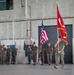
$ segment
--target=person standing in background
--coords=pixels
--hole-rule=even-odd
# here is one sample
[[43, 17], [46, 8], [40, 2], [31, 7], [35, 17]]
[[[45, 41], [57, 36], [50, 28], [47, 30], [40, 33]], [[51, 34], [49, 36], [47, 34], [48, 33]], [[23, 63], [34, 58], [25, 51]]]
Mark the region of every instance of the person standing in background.
[[1, 63], [2, 65], [5, 64], [5, 50], [2, 46], [1, 55]]
[[16, 50], [15, 46], [13, 46], [12, 51], [12, 58], [11, 63], [14, 64], [16, 63], [16, 61], [17, 49]]
[[34, 65], [36, 65], [37, 53], [37, 47], [35, 42], [34, 42], [31, 48], [32, 50], [33, 62]]
[[10, 64], [10, 60], [11, 50], [9, 47], [9, 45], [7, 45], [6, 54], [6, 64]]
[[28, 64], [31, 64], [31, 59], [32, 51], [30, 46], [29, 44], [27, 49], [28, 55]]
[[53, 49], [50, 42], [49, 44], [48, 42], [47, 51], [46, 49], [47, 54], [47, 58], [49, 66], [52, 62], [52, 61]]
[[41, 61], [41, 65], [45, 64], [44, 63], [44, 52], [45, 48], [42, 46], [40, 49]]

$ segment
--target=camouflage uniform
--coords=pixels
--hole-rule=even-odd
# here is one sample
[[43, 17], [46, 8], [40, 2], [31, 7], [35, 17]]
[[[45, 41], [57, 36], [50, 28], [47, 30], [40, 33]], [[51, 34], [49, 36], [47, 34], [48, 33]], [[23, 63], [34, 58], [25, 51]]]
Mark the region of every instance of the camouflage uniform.
[[14, 64], [15, 64], [16, 60], [17, 51], [16, 48], [13, 47], [12, 50], [12, 59], [11, 63]]
[[27, 49], [28, 55], [28, 61], [29, 63], [28, 64], [32, 63], [31, 62], [31, 58], [32, 52], [30, 48]]
[[[61, 59], [62, 66], [64, 66], [64, 49], [59, 55], [58, 50], [58, 44], [57, 47], [55, 49], [55, 57], [56, 65], [59, 65], [60, 59]], [[59, 52], [64, 46], [65, 48], [65, 45], [63, 41], [62, 40], [59, 44]]]
[[6, 49], [4, 44], [3, 46], [3, 50], [5, 51], [4, 54], [5, 52], [4, 57], [4, 63], [6, 63]]
[[10, 63], [10, 59], [11, 49], [8, 47], [6, 51], [6, 63], [9, 64]]
[[34, 66], [36, 64], [37, 54], [37, 46], [32, 46], [32, 52], [33, 60]]
[[4, 48], [2, 48], [1, 53], [1, 63], [4, 64], [5, 64], [5, 52]]
[[42, 65], [41, 63], [42, 66], [44, 63], [44, 50], [46, 49], [42, 48], [40, 50], [41, 60]]
[[50, 65], [52, 62], [52, 54], [53, 50], [51, 46], [48, 46], [46, 52], [47, 52], [47, 56], [48, 64]]

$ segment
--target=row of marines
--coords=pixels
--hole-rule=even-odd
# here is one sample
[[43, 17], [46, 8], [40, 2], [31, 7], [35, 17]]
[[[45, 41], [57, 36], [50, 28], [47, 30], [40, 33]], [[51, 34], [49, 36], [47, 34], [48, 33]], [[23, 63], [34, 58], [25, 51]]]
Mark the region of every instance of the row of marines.
[[1, 65], [6, 64], [15, 64], [16, 61], [17, 49], [13, 46], [12, 50], [9, 46], [8, 44], [6, 49], [5, 45], [0, 45], [0, 64], [3, 64]]
[[[54, 51], [53, 51], [53, 46], [52, 48], [51, 43], [48, 43], [48, 45], [46, 49], [45, 48], [43, 47], [40, 48], [40, 56], [42, 65], [41, 63], [42, 66], [44, 63], [44, 51], [46, 50], [47, 58], [47, 59], [49, 66], [52, 62], [52, 57], [53, 53], [54, 52], [55, 58], [55, 64], [54, 68], [56, 68], [57, 69], [61, 58], [62, 68], [63, 70], [64, 64], [64, 52], [65, 44], [63, 40], [62, 40], [60, 36], [59, 36], [57, 41], [55, 45], [54, 46]], [[27, 50], [28, 52], [28, 59], [29, 65], [31, 63], [31, 59], [32, 59], [35, 66], [36, 62], [37, 50], [37, 47], [35, 43], [34, 42], [32, 46], [29, 45]]]

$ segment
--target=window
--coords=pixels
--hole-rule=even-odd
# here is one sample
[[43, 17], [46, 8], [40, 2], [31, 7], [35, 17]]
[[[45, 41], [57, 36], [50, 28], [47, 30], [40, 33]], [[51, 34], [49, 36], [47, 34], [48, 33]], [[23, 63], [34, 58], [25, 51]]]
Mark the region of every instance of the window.
[[12, 10], [13, 8], [13, 0], [0, 0], [0, 11], [5, 10]]
[[6, 4], [7, 2], [6, 6], [7, 10], [9, 10], [13, 9], [13, 0], [6, 0]]
[[5, 2], [7, 0], [0, 0], [0, 2]]

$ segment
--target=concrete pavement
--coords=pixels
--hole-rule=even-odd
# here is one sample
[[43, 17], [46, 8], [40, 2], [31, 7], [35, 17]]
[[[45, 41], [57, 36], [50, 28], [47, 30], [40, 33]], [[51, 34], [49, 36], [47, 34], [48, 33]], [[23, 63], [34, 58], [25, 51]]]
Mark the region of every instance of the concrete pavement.
[[34, 66], [35, 65], [31, 65], [25, 64], [26, 65], [22, 64], [18, 64], [16, 65], [0, 65], [0, 75], [74, 75], [74, 65], [73, 64], [69, 64], [65, 65], [64, 69], [62, 71], [61, 66], [61, 65], [57, 68], [59, 69], [55, 69], [53, 64], [49, 66], [50, 65], [44, 64], [43, 66], [38, 64]]

